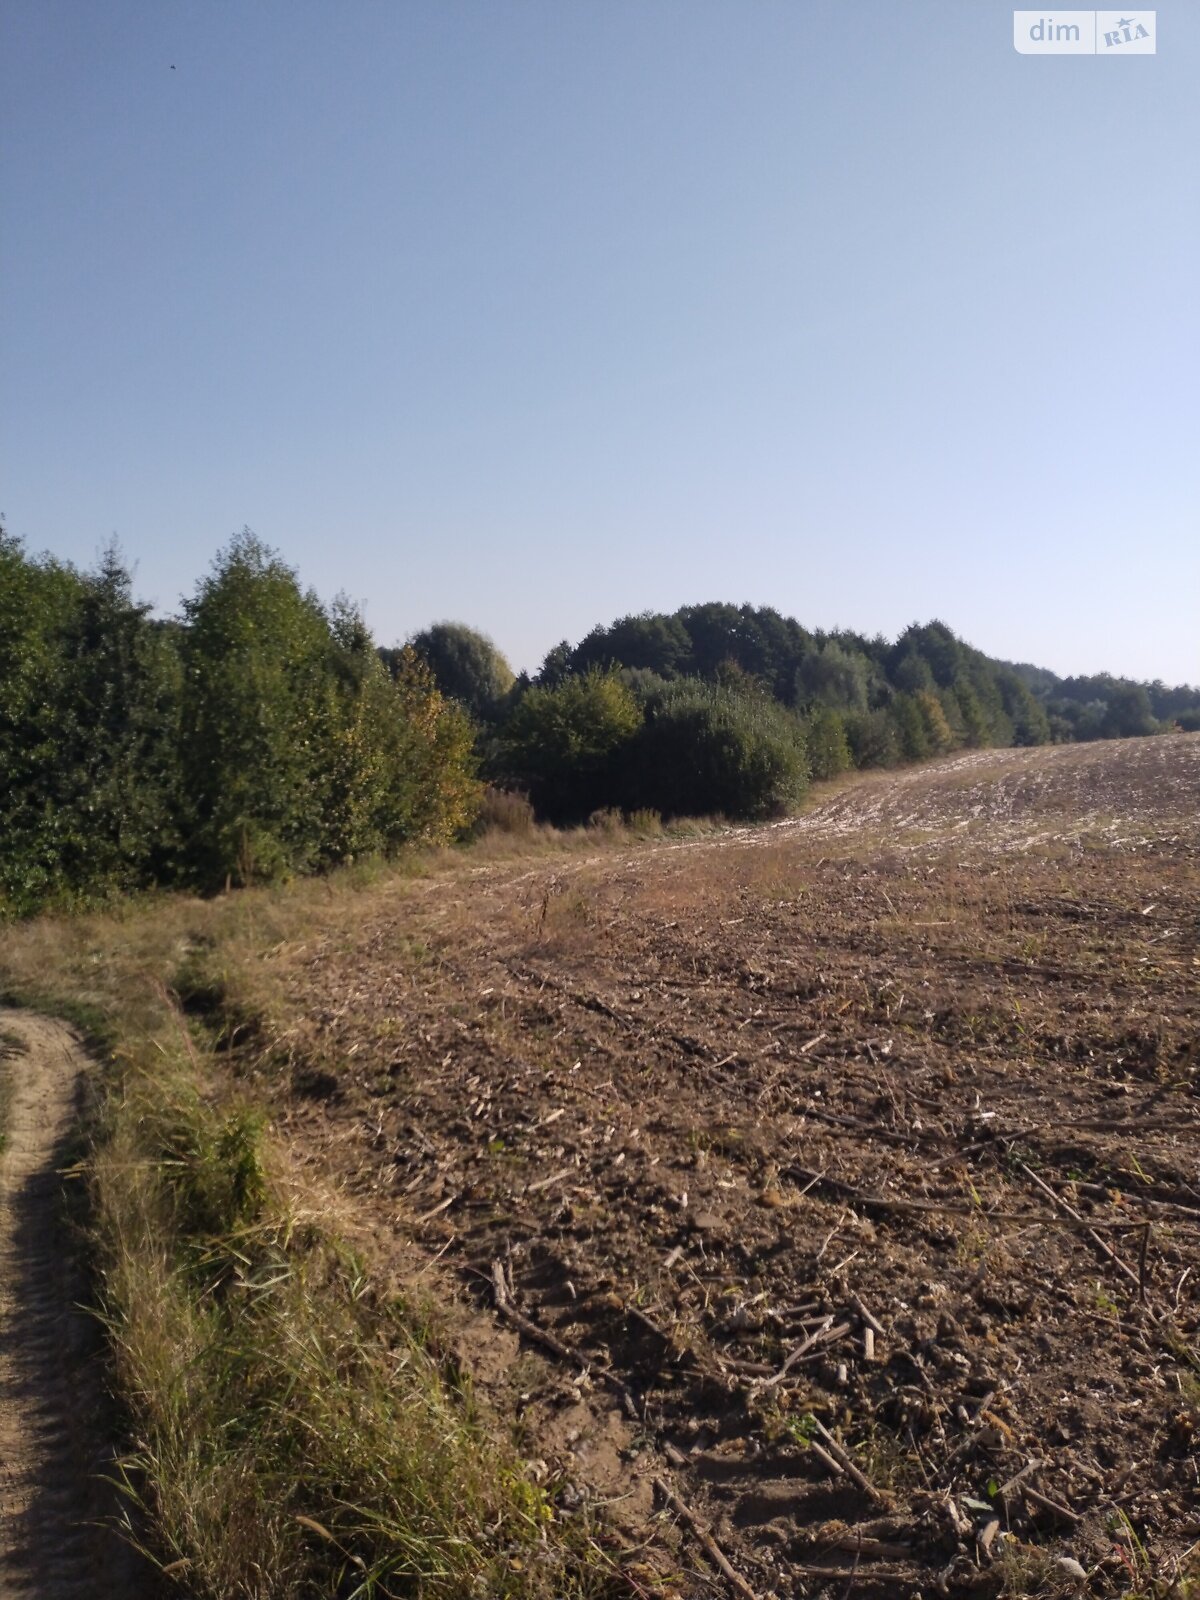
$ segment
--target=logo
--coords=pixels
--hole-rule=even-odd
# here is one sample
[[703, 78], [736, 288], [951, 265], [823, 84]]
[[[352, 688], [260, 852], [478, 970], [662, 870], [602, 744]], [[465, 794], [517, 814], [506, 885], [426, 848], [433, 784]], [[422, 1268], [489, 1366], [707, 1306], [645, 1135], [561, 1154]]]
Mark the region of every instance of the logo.
[[1148, 55], [1156, 54], [1156, 11], [1058, 11], [1054, 13], [1031, 11], [1014, 11], [1014, 47], [1021, 54]]
[[1155, 54], [1154, 28], [1156, 12], [1134, 13], [1128, 16], [1115, 12], [1096, 12], [1097, 54], [1113, 53], [1130, 54]]

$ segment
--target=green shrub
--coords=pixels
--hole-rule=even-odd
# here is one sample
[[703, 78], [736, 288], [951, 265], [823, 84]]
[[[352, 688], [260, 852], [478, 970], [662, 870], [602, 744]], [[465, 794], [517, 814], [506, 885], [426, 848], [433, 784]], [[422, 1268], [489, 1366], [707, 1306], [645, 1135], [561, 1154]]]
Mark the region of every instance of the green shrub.
[[531, 687], [522, 697], [501, 733], [501, 760], [509, 776], [527, 788], [538, 813], [556, 823], [581, 821], [598, 808], [621, 803], [622, 754], [642, 725], [642, 712], [633, 694], [614, 673], [595, 669], [568, 676], [555, 688]]
[[845, 720], [839, 712], [826, 706], [812, 711], [805, 720], [806, 739], [812, 775], [815, 779], [827, 780], [853, 767], [853, 759], [846, 733]]
[[635, 804], [656, 808], [664, 817], [717, 814], [737, 819], [761, 819], [784, 814], [805, 793], [809, 772], [803, 729], [797, 719], [775, 701], [750, 689], [685, 680], [668, 688], [648, 703], [644, 727], [627, 752], [625, 782]]
[[901, 749], [896, 727], [892, 719], [882, 709], [846, 715], [845, 722], [847, 739], [856, 768], [892, 767], [901, 759]]

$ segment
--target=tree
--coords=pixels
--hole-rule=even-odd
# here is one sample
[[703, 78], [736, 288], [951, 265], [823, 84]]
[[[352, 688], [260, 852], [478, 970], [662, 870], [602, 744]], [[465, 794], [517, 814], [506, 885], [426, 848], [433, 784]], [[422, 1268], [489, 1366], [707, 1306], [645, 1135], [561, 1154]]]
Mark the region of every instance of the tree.
[[957, 681], [952, 690], [960, 710], [964, 732], [964, 742], [971, 748], [985, 747], [990, 741], [990, 731], [987, 717], [979, 698], [970, 680], [964, 677]]
[[828, 706], [820, 706], [811, 712], [805, 720], [806, 741], [812, 775], [816, 779], [830, 779], [847, 770], [853, 765], [853, 758], [847, 738], [845, 723], [840, 712]]
[[848, 714], [845, 718], [846, 735], [855, 766], [859, 768], [891, 767], [900, 760], [902, 754], [896, 725], [888, 713], [880, 709]]
[[664, 816], [715, 814], [748, 821], [782, 815], [805, 793], [809, 775], [803, 730], [795, 717], [764, 694], [727, 684], [711, 685], [687, 679], [672, 685], [647, 706], [646, 722], [631, 751], [629, 796], [638, 804], [660, 810]]
[[83, 576], [79, 600], [62, 633], [63, 666], [56, 709], [56, 802], [65, 824], [58, 841], [59, 867], [65, 879], [83, 893], [135, 888], [149, 882], [171, 880], [178, 868], [181, 845], [180, 820], [179, 723], [182, 676], [177, 629], [149, 621], [149, 606], [133, 601], [131, 577], [114, 545], [104, 554], [97, 572]]
[[914, 697], [923, 721], [927, 746], [931, 754], [945, 754], [954, 748], [955, 740], [939, 697], [931, 691], [921, 691]]
[[1026, 683], [1011, 669], [1001, 668], [996, 675], [1005, 712], [1010, 720], [1012, 731], [1008, 742], [1021, 746], [1029, 746], [1050, 742], [1050, 728], [1045, 709], [1036, 699]]
[[609, 627], [596, 627], [570, 654], [571, 668], [578, 672], [594, 666], [606, 669], [613, 666], [647, 670], [665, 678], [675, 677], [686, 668], [691, 649], [690, 636], [678, 617], [647, 612], [620, 618]]
[[1143, 736], [1155, 733], [1158, 729], [1146, 687], [1141, 684], [1125, 680], [1115, 681], [1108, 695], [1104, 727], [1106, 737], [1126, 737]]
[[511, 666], [489, 637], [461, 623], [439, 622], [412, 637], [411, 646], [430, 668], [437, 687], [443, 694], [459, 702], [480, 722], [494, 722], [502, 712], [515, 681]]
[[527, 786], [537, 812], [556, 822], [579, 821], [596, 809], [619, 803], [621, 775], [619, 757], [642, 725], [643, 713], [634, 695], [615, 672], [593, 668], [581, 674], [570, 674], [555, 688], [530, 687], [501, 730], [501, 759], [508, 777]]
[[843, 711], [865, 711], [867, 707], [870, 664], [862, 654], [846, 648], [835, 640], [828, 640], [804, 657], [796, 671], [794, 680], [796, 704], [809, 707], [828, 707]]
[[174, 871], [178, 840], [177, 726], [179, 694], [178, 660], [170, 631], [149, 621], [147, 608], [132, 602], [130, 578], [112, 547], [94, 574], [82, 574], [47, 559], [30, 560], [17, 541], [0, 532], [0, 825], [0, 907], [23, 912], [51, 900], [73, 905], [119, 890], [139, 887]]
[[564, 639], [548, 651], [542, 663], [535, 681], [539, 687], [554, 688], [561, 684], [572, 670], [572, 649], [569, 642]]
[[184, 778], [192, 815], [191, 862], [201, 881], [211, 885], [227, 878], [242, 883], [308, 869], [320, 861], [329, 769], [327, 741], [336, 715], [330, 671], [330, 627], [315, 595], [302, 592], [294, 571], [246, 529], [219, 556], [184, 608], [187, 625], [182, 725]]

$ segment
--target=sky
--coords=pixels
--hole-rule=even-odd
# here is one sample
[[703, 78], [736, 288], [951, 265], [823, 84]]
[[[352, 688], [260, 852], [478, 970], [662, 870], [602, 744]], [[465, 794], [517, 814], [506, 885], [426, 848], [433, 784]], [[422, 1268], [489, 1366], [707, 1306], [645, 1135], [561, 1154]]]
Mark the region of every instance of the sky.
[[1200, 683], [1200, 92], [1200, 4], [1181, 0], [1157, 12], [1158, 54], [1128, 59], [1017, 54], [1011, 9], [986, 0], [126, 0], [6, 0], [0, 25], [0, 510], [28, 546], [89, 566], [115, 533], [143, 596], [170, 615], [233, 533], [248, 525], [325, 597], [348, 592], [386, 645], [438, 619], [462, 620], [489, 633], [518, 669], [618, 615], [715, 599], [771, 605], [809, 626], [888, 634], [936, 616], [987, 653], [1053, 668]]

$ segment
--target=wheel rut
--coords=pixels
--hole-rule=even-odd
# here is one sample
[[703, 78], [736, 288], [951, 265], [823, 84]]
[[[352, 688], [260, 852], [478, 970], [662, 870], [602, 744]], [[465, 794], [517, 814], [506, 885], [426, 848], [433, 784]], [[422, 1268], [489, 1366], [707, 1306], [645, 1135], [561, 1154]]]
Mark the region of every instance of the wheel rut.
[[149, 1594], [143, 1562], [104, 1524], [112, 1515], [114, 1493], [102, 1477], [106, 1468], [102, 1337], [95, 1319], [82, 1306], [87, 1286], [65, 1213], [62, 1168], [70, 1153], [87, 1056], [76, 1032], [61, 1022], [20, 1011], [0, 1010], [0, 1068], [6, 1083], [0, 1174], [0, 1600], [94, 1600], [117, 1593], [139, 1597]]

